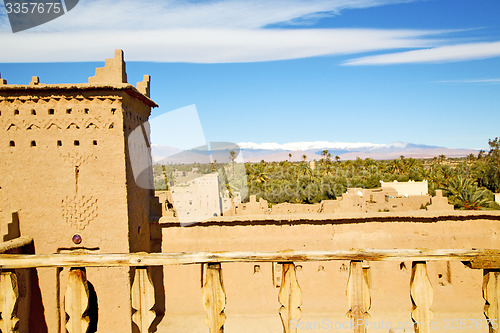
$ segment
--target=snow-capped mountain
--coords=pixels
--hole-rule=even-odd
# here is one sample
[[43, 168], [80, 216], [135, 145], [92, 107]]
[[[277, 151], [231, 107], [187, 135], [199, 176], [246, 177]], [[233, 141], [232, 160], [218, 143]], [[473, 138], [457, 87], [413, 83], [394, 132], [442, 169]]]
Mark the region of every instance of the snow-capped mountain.
[[341, 142], [313, 141], [315, 142], [296, 142], [280, 144], [276, 143], [262, 143], [244, 142], [236, 144], [213, 144], [209, 147], [198, 147], [185, 151], [170, 147], [156, 145], [152, 145], [152, 155], [155, 162], [161, 161], [167, 163], [177, 163], [208, 162], [210, 159], [209, 155], [215, 156], [216, 160], [220, 161], [228, 159], [230, 150], [235, 150], [237, 154], [241, 151], [244, 160], [249, 162], [270, 161], [282, 161], [286, 160], [301, 161], [305, 155], [307, 160], [319, 160], [323, 151], [327, 150], [334, 159], [337, 155], [342, 160], [361, 158], [384, 159], [393, 159], [401, 156], [417, 158], [430, 158], [441, 155], [449, 157], [461, 157], [471, 154], [477, 154], [479, 150], [471, 149], [458, 149], [399, 142], [383, 144], [360, 142], [355, 143]]

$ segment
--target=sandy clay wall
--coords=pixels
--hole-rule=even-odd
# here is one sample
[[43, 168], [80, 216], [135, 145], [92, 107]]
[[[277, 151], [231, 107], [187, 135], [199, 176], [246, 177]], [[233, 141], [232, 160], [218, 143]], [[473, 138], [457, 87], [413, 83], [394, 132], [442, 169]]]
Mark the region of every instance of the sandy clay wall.
[[[418, 212], [411, 215], [400, 213], [388, 213], [333, 215], [326, 217], [322, 214], [292, 215], [277, 217], [264, 216], [221, 218], [181, 228], [174, 220], [161, 219], [162, 239], [157, 239], [163, 252], [198, 251], [256, 251], [321, 250], [376, 248], [427, 248], [431, 249], [448, 248], [466, 249], [475, 248], [499, 248], [500, 213]], [[280, 332], [282, 328], [278, 313], [279, 305], [277, 299], [280, 283], [280, 264], [254, 262], [222, 264], [223, 280], [227, 298], [225, 332]], [[347, 322], [348, 301], [346, 295], [349, 261], [332, 261], [328, 262], [297, 262], [297, 275], [303, 296], [301, 332], [349, 332], [353, 329], [343, 329], [340, 325]], [[477, 320], [483, 327], [468, 328], [467, 332], [488, 332], [483, 312], [484, 302], [482, 295], [482, 271], [469, 268], [459, 262], [428, 262], [428, 273], [434, 292], [433, 310], [440, 329], [432, 332], [466, 332], [451, 327], [451, 321], [455, 319]], [[373, 325], [382, 323], [382, 327], [373, 327], [367, 332], [410, 332], [412, 303], [410, 293], [411, 261], [392, 262], [368, 262], [372, 305], [369, 311]], [[200, 287], [203, 282], [202, 265], [164, 266], [164, 282], [166, 313], [158, 327], [159, 332], [206, 332]], [[390, 331], [387, 322], [394, 326]]]

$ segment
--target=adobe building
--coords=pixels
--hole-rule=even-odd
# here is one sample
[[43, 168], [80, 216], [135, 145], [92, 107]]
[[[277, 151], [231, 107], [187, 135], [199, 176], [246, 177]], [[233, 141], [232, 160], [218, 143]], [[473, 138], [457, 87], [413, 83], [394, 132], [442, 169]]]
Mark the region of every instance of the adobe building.
[[[147, 121], [152, 109], [157, 106], [149, 97], [149, 75], [135, 87], [127, 82], [123, 52], [116, 49], [114, 58], [106, 60], [104, 67], [96, 69], [96, 74], [83, 84], [42, 84], [36, 76], [28, 85], [8, 84], [4, 78], [0, 80], [0, 205], [1, 233], [4, 241], [16, 235], [9, 235], [12, 223], [18, 223], [21, 236], [33, 237], [35, 254], [79, 251], [97, 253], [124, 253], [150, 250], [150, 221], [159, 215], [153, 191], [137, 186], [132, 170], [128, 138], [133, 130]], [[99, 305], [99, 332], [116, 332], [117, 327], [121, 327], [120, 331], [131, 331], [130, 270], [122, 268], [87, 268], [87, 277], [94, 289]], [[49, 327], [48, 332], [56, 332], [55, 328], [64, 326], [65, 314], [62, 306], [68, 269], [63, 270], [46, 268], [36, 270], [40, 288], [41, 303], [37, 309], [32, 309], [30, 329]], [[142, 155], [150, 157], [147, 137], [142, 144], [134, 142], [131, 152], [144, 151]], [[140, 177], [153, 177], [148, 168]], [[16, 221], [12, 222], [12, 216], [16, 216]]]
[[223, 215], [228, 216], [234, 215], [243, 216], [269, 214], [269, 215], [302, 214], [314, 213], [331, 214], [381, 212], [406, 212], [422, 210], [437, 211], [445, 211], [454, 210], [454, 207], [448, 203], [448, 199], [442, 195], [442, 191], [436, 190], [436, 197], [431, 197], [428, 193], [428, 185], [427, 181], [417, 182], [413, 181], [405, 182], [385, 182], [381, 181], [381, 187], [373, 189], [353, 188], [348, 188], [346, 193], [334, 200], [324, 200], [320, 203], [312, 204], [302, 204], [282, 203], [273, 205], [269, 210], [267, 201], [261, 198], [257, 201], [256, 196], [251, 194], [249, 202], [237, 205], [234, 211], [226, 211]]
[[399, 196], [407, 197], [416, 196], [421, 196], [428, 195], [428, 183], [426, 179], [420, 182], [412, 180], [410, 180], [407, 182], [399, 182], [396, 180], [392, 182], [388, 182], [380, 181], [382, 189], [391, 189], [396, 191]]
[[[500, 212], [482, 212], [449, 211], [440, 192], [432, 199], [437, 211], [382, 212], [358, 209], [352, 212], [323, 211], [319, 213], [290, 214], [290, 207], [283, 205], [283, 215], [270, 215], [267, 202], [251, 197], [250, 202], [236, 208], [236, 216], [219, 216], [184, 227], [172, 213], [159, 219], [161, 210], [150, 186], [152, 178], [147, 127], [143, 125], [156, 105], [149, 97], [149, 76], [134, 87], [127, 83], [122, 52], [118, 50], [85, 84], [65, 84], [43, 85], [35, 76], [29, 85], [8, 85], [2, 78], [0, 85], [0, 229], [4, 241], [22, 235], [34, 239], [34, 252], [38, 254], [59, 252], [122, 253], [141, 251], [182, 252], [209, 251], [278, 251], [303, 250], [320, 251], [358, 249], [465, 249], [478, 248], [497, 249], [500, 242]], [[224, 286], [227, 296], [225, 332], [254, 333], [280, 332], [281, 327], [278, 298], [281, 282], [280, 264], [274, 262], [222, 263]], [[187, 265], [166, 265], [155, 270], [151, 267], [153, 283], [157, 278], [162, 281], [154, 286], [156, 319], [150, 330], [167, 333], [207, 333], [201, 288], [207, 264]], [[350, 306], [346, 294], [349, 260], [297, 262], [297, 277], [302, 293], [302, 322], [343, 321]], [[428, 263], [429, 278], [434, 294], [432, 309], [437, 320], [466, 319], [484, 320], [483, 272], [466, 267], [460, 262], [437, 261]], [[19, 315], [30, 314], [29, 318], [21, 318], [20, 332], [65, 332], [64, 293], [68, 269], [38, 268], [29, 279], [19, 275]], [[92, 332], [138, 332], [131, 320], [131, 268], [86, 268], [91, 294], [89, 313]], [[410, 295], [411, 261], [391, 262], [375, 262], [363, 261], [370, 290], [370, 314], [375, 322], [411, 322], [412, 301]], [[351, 189], [343, 204], [352, 204], [361, 201], [361, 205], [413, 199], [393, 189], [365, 190]], [[370, 332], [402, 333], [414, 330], [386, 330], [370, 330]], [[138, 156], [145, 160], [139, 169], [132, 159]], [[484, 326], [467, 332], [487, 333], [488, 329]], [[131, 136], [137, 134], [143, 139], [131, 141]]]

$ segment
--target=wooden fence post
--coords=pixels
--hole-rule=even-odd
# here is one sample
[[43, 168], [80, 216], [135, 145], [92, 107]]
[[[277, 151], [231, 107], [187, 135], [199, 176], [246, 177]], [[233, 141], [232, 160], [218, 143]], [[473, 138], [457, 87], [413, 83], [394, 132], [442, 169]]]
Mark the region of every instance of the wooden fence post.
[[1, 332], [12, 333], [18, 332], [17, 327], [19, 320], [16, 315], [15, 311], [15, 307], [19, 296], [18, 292], [17, 277], [14, 272], [0, 272], [0, 310], [1, 314], [0, 323], [0, 328]]
[[412, 263], [412, 274], [410, 284], [410, 291], [413, 304], [412, 317], [416, 333], [427, 333], [431, 332], [431, 321], [433, 317], [433, 313], [430, 309], [433, 301], [433, 290], [427, 273], [426, 262], [417, 261]]
[[485, 300], [484, 314], [488, 320], [490, 333], [499, 333], [500, 331], [499, 325], [500, 315], [500, 270], [484, 270], [483, 281], [483, 296]]
[[207, 313], [206, 322], [210, 333], [224, 333], [224, 325], [226, 318], [224, 311], [226, 303], [226, 297], [223, 285], [221, 267], [221, 263], [208, 263], [206, 271], [206, 281], [202, 289], [203, 301], [204, 307]]
[[137, 267], [135, 270], [135, 274], [131, 292], [132, 309], [136, 311], [132, 315], [132, 319], [139, 329], [140, 333], [148, 333], [151, 325], [156, 317], [156, 313], [152, 309], [155, 303], [155, 296], [154, 287], [147, 269], [147, 267]]
[[86, 278], [86, 273], [84, 268], [73, 268], [69, 270], [68, 281], [64, 302], [65, 313], [66, 312], [69, 318], [66, 324], [66, 328], [69, 333], [86, 333], [88, 329], [90, 321], [89, 317], [87, 314], [89, 303], [89, 295], [88, 286]]
[[279, 302], [281, 305], [279, 312], [283, 327], [283, 333], [297, 333], [297, 326], [302, 314], [300, 307], [302, 304], [302, 294], [296, 275], [296, 268], [294, 263], [282, 263], [282, 274], [281, 285], [278, 298]]
[[366, 333], [366, 323], [370, 318], [368, 311], [371, 306], [371, 299], [369, 286], [367, 272], [364, 272], [363, 267], [363, 261], [351, 261], [350, 264], [349, 277], [347, 287], [347, 293], [349, 305], [349, 310], [347, 313], [347, 317], [353, 321], [354, 331], [356, 333]]

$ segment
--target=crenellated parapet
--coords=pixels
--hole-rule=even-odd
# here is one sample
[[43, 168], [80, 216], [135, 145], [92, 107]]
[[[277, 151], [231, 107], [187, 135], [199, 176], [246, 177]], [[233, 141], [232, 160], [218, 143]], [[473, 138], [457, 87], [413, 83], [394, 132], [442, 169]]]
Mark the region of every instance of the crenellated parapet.
[[125, 66], [123, 50], [116, 49], [114, 58], [110, 58], [105, 60], [105, 67], [96, 68], [95, 76], [89, 77], [88, 82], [92, 84], [97, 83], [127, 83], [127, 76]]
[[1, 78], [1, 72], [0, 75], [0, 85], [6, 85], [7, 84], [7, 80]]
[[150, 97], [150, 79], [151, 79], [150, 75], [144, 75], [143, 80], [143, 81], [137, 83], [137, 90], [148, 97]]

